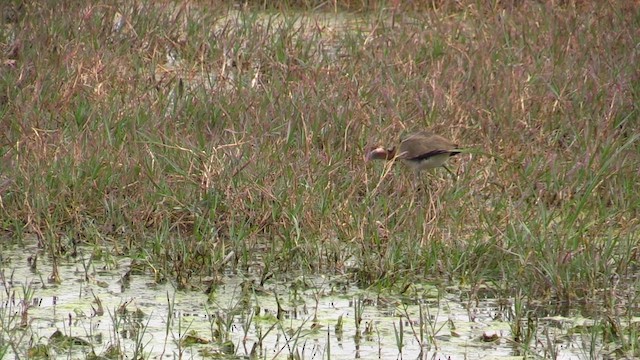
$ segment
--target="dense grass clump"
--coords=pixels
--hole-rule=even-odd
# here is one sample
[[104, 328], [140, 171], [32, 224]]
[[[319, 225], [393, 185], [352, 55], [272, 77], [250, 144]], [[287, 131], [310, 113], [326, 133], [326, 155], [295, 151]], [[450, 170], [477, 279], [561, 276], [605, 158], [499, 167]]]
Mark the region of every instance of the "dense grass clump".
[[[79, 244], [112, 249], [115, 253], [144, 258], [164, 277], [186, 287], [203, 276], [231, 269], [253, 271], [265, 278], [292, 270], [349, 273], [362, 284], [390, 284], [437, 278], [474, 285], [492, 281], [505, 289], [570, 300], [583, 298], [611, 285], [614, 276], [632, 287], [638, 260], [640, 185], [638, 34], [638, 7], [621, 2], [567, 3], [524, 1], [506, 8], [473, 1], [405, 7], [379, 4], [368, 12], [347, 1], [341, 8], [359, 8], [358, 14], [323, 12], [336, 9], [281, 9], [277, 14], [261, 8], [128, 1], [119, 5], [64, 2], [5, 4], [0, 39], [3, 57], [0, 81], [0, 230], [17, 241], [35, 235], [49, 256], [71, 255]], [[364, 164], [362, 150], [368, 143], [396, 143], [402, 133], [429, 128], [468, 148], [452, 162], [458, 180], [439, 170], [425, 176], [418, 192], [408, 169], [390, 164]]]

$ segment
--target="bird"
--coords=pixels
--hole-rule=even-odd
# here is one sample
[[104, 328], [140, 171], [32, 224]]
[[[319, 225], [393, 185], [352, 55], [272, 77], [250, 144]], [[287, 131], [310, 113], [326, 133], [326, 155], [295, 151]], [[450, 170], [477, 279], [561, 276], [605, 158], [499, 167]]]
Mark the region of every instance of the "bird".
[[455, 178], [455, 175], [447, 168], [445, 164], [449, 157], [457, 155], [461, 152], [453, 142], [441, 136], [429, 131], [420, 131], [409, 135], [402, 140], [399, 147], [399, 152], [396, 147], [387, 148], [380, 146], [374, 146], [368, 147], [365, 151], [365, 161], [378, 160], [389, 160], [398, 159], [413, 169], [417, 177], [422, 170], [443, 167]]

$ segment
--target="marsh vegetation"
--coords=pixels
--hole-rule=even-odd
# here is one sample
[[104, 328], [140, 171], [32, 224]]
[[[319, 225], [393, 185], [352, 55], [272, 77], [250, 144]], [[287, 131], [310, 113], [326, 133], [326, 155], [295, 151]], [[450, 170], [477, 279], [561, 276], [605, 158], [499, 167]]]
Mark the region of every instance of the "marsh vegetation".
[[[0, 213], [2, 284], [0, 354], [24, 357], [26, 347], [52, 342], [35, 339], [15, 335], [31, 324], [27, 312], [6, 312], [46, 286], [63, 286], [60, 266], [77, 265], [88, 275], [94, 262], [107, 262], [113, 270], [122, 258], [138, 263], [132, 275], [150, 276], [154, 283], [211, 298], [232, 278], [250, 285], [251, 293], [304, 276], [338, 278], [352, 289], [382, 294], [418, 306], [426, 283], [442, 296], [454, 286], [468, 304], [481, 300], [486, 289], [512, 311], [508, 340], [517, 350], [555, 358], [553, 348], [531, 340], [540, 306], [588, 315], [591, 325], [580, 329], [597, 341], [585, 342], [584, 357], [640, 356], [636, 323], [640, 226], [639, 36], [640, 20], [638, 5], [625, 2], [553, 2], [523, 1], [510, 4], [467, 1], [418, 5], [344, 2], [266, 7], [260, 4], [144, 2], [88, 3], [72, 1], [36, 3], [12, 1], [2, 5], [0, 84]], [[416, 190], [411, 171], [391, 163], [364, 163], [364, 148], [374, 143], [397, 143], [402, 133], [430, 129], [468, 149], [448, 162], [457, 180], [445, 172], [431, 171]], [[32, 270], [42, 279], [36, 287], [9, 281], [11, 271], [29, 264], [12, 262], [8, 251], [27, 248]], [[407, 324], [429, 324], [424, 321], [394, 324], [400, 353]], [[294, 345], [279, 356], [301, 356]], [[91, 276], [84, 277], [85, 286], [95, 286]]]

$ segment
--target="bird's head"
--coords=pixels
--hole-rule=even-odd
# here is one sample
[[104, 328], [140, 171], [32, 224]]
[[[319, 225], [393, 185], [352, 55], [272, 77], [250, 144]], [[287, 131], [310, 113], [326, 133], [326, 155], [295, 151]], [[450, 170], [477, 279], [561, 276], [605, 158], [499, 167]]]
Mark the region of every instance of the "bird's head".
[[370, 146], [365, 149], [365, 161], [378, 160], [390, 160], [395, 157], [396, 149], [395, 147], [390, 148], [386, 148], [379, 146]]

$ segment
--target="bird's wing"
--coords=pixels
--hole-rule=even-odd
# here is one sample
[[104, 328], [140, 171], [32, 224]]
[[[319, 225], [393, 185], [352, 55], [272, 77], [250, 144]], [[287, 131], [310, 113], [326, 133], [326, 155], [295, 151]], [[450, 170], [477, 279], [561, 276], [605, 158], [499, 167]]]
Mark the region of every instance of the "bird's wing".
[[441, 136], [433, 134], [427, 131], [423, 131], [411, 135], [404, 139], [402, 142], [400, 150], [404, 158], [410, 160], [420, 160], [427, 159], [433, 156], [448, 153], [453, 154], [452, 150], [456, 149], [456, 146]]

